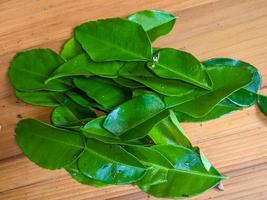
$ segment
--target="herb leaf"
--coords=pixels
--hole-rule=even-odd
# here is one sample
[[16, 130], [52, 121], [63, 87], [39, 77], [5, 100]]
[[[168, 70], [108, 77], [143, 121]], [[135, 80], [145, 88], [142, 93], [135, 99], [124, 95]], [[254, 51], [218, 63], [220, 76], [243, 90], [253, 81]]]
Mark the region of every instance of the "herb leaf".
[[151, 62], [153, 63], [148, 63], [148, 65], [153, 72], [157, 75], [163, 78], [170, 79], [176, 79], [181, 80], [194, 85], [201, 87], [205, 89], [212, 89], [212, 84], [204, 66], [191, 54], [186, 52], [174, 49], [169, 48], [165, 48], [158, 51], [155, 56], [158, 56], [156, 61]]
[[70, 88], [67, 83], [61, 80], [54, 81], [47, 84], [44, 84], [45, 81], [55, 69], [59, 66], [64, 63], [63, 59], [59, 56], [53, 51], [49, 49], [33, 49], [33, 50], [22, 52], [17, 54], [13, 59], [10, 67], [8, 72], [9, 78], [12, 84], [17, 90], [24, 91], [50, 90], [51, 91], [64, 91]]
[[105, 144], [92, 139], [87, 139], [87, 146], [82, 154], [79, 159], [78, 164], [79, 168], [83, 174], [97, 180], [105, 183], [120, 184], [126, 184], [135, 182], [141, 179], [144, 176], [146, 168], [133, 156], [127, 152], [121, 147], [119, 145], [115, 145]]
[[98, 62], [105, 61], [112, 61], [116, 60], [125, 61], [145, 61], [151, 59], [152, 50], [150, 42], [148, 37], [146, 33], [142, 27], [138, 24], [130, 21], [126, 19], [118, 18], [113, 18], [111, 19], [101, 20], [88, 22], [83, 24], [79, 26], [75, 29], [75, 39], [80, 43], [82, 47], [90, 56], [93, 60]]
[[51, 169], [58, 169], [63, 168], [73, 162], [80, 154], [84, 148], [84, 144], [81, 136], [74, 132], [62, 129], [56, 128], [50, 125], [31, 119], [24, 119], [19, 122], [16, 129], [16, 139], [17, 143], [20, 147], [25, 155], [32, 161], [38, 165], [44, 168]]
[[143, 10], [145, 11], [140, 11], [133, 14], [128, 17], [128, 19], [137, 23], [141, 25], [148, 34], [150, 39], [152, 42], [158, 38], [159, 37], [168, 34], [172, 29], [174, 25], [177, 17], [167, 12], [159, 10]]

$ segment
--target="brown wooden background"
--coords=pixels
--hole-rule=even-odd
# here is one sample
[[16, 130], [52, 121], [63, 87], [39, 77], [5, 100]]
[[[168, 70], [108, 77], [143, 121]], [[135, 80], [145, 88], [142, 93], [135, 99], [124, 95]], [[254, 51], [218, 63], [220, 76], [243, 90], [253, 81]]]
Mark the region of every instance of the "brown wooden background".
[[[170, 35], [157, 41], [156, 46], [180, 48], [191, 52], [202, 60], [214, 57], [232, 57], [244, 60], [256, 66], [263, 75], [262, 93], [267, 94], [267, 67], [267, 0], [261, 0], [130, 0], [11, 0], [0, 0], [0, 123], [2, 127], [0, 134], [0, 200], [56, 200], [60, 199], [83, 200], [140, 200], [153, 199], [132, 186], [121, 186], [98, 189], [80, 185], [73, 180], [63, 171], [50, 171], [39, 168], [25, 158], [15, 143], [14, 138], [14, 128], [17, 121], [21, 118], [36, 118], [48, 121], [49, 109], [40, 107], [32, 107], [17, 100], [14, 96], [14, 92], [9, 83], [6, 74], [10, 61], [17, 51], [39, 47], [47, 47], [59, 50], [65, 40], [71, 36], [73, 27], [85, 21], [118, 16], [122, 17], [138, 10], [149, 9], [163, 9], [181, 17], [174, 30]], [[224, 118], [201, 124], [184, 124], [185, 129], [195, 145], [199, 145], [210, 159], [224, 175], [230, 176], [230, 180], [224, 181], [225, 191], [212, 190], [202, 196], [194, 198], [198, 200], [210, 199], [223, 200], [239, 199], [246, 200], [263, 200], [267, 198], [267, 118], [262, 115], [257, 108], [253, 107]]]

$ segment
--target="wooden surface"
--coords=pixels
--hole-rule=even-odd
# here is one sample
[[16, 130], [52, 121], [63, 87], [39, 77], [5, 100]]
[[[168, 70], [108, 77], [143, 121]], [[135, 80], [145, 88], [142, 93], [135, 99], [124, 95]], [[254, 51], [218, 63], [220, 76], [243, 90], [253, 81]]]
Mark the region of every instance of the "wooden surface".
[[[37, 0], [0, 0], [0, 122], [2, 129], [0, 133], [0, 200], [56, 200], [61, 199], [82, 200], [140, 200], [153, 199], [132, 186], [121, 186], [99, 189], [80, 185], [73, 180], [63, 171], [50, 171], [39, 168], [25, 158], [15, 143], [14, 138], [14, 128], [17, 121], [21, 118], [36, 118], [47, 121], [50, 111], [46, 108], [29, 106], [17, 100], [7, 78], [6, 73], [11, 59], [17, 51], [39, 47], [47, 47], [59, 50], [64, 41], [71, 36], [73, 27], [88, 20], [118, 16], [123, 17], [137, 10], [150, 9], [163, 9], [181, 17], [174, 30], [170, 35], [157, 41], [156, 46], [180, 48], [191, 52], [202, 60], [214, 57], [232, 57], [244, 60], [256, 66], [263, 76], [263, 84], [261, 92], [267, 94], [267, 64], [267, 0], [261, 0], [148, 0], [144, 1], [138, 0]], [[217, 120], [201, 124], [183, 124], [194, 144], [200, 146], [209, 158], [222, 173], [231, 178], [224, 182], [225, 191], [221, 192], [214, 189], [195, 199], [200, 200], [208, 199], [225, 200], [235, 199], [250, 200], [262, 200], [267, 199], [267, 118], [262, 115], [256, 107], [248, 109]]]

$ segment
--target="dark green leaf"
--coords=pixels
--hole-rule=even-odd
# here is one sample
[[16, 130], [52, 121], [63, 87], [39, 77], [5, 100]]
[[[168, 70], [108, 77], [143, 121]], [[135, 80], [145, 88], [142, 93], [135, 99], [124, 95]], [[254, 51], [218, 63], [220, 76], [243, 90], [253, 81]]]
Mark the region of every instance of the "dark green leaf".
[[93, 60], [98, 62], [105, 61], [111, 61], [115, 60], [126, 61], [145, 61], [151, 59], [152, 50], [150, 41], [147, 34], [139, 24], [130, 21], [126, 19], [117, 18], [108, 19], [88, 22], [78, 26], [75, 30], [75, 39], [80, 43], [82, 47], [90, 56]]
[[148, 63], [148, 67], [157, 75], [160, 77], [168, 79], [174, 79], [181, 80], [194, 85], [201, 87], [205, 89], [211, 89], [212, 84], [207, 73], [205, 68], [192, 54], [182, 51], [174, 49], [168, 48], [159, 50], [154, 57], [155, 61]]
[[58, 106], [63, 102], [65, 98], [64, 93], [60, 92], [46, 91], [25, 92], [16, 91], [16, 97], [25, 102], [32, 105], [45, 106], [50, 107], [54, 107]]
[[64, 94], [67, 96], [73, 101], [81, 106], [86, 107], [91, 107], [92, 105], [91, 99], [89, 99], [85, 94], [85, 96], [74, 91], [69, 91]]
[[183, 129], [179, 123], [173, 111], [170, 111], [170, 112], [169, 116], [163, 119], [158, 123], [150, 130], [149, 135], [151, 137], [155, 144], [167, 144], [180, 145], [184, 146], [188, 148], [192, 148], [192, 144], [191, 143], [187, 137]]
[[174, 25], [176, 20], [175, 16], [167, 12], [159, 10], [143, 10], [145, 11], [140, 11], [135, 13], [128, 17], [128, 19], [137, 23], [141, 25], [148, 34], [151, 41], [153, 41], [159, 37], [168, 34], [172, 29]]
[[94, 77], [84, 78], [80, 77], [82, 78], [75, 78], [74, 81], [75, 85], [80, 89], [86, 93], [89, 97], [93, 99], [102, 106], [106, 109], [112, 109], [117, 106], [131, 97], [131, 91], [126, 88], [121, 87], [118, 85], [113, 81], [112, 80], [98, 77]]
[[25, 155], [32, 161], [38, 165], [44, 168], [51, 169], [59, 169], [64, 167], [68, 165], [74, 161], [80, 154], [84, 148], [84, 144], [81, 136], [75, 132], [70, 131], [62, 129], [56, 128], [47, 124], [31, 119], [26, 119], [20, 121], [17, 126], [16, 131], [16, 139], [17, 143], [20, 147]]
[[220, 102], [209, 112], [205, 115], [201, 117], [197, 118], [195, 118], [189, 115], [179, 112], [175, 112], [176, 115], [180, 122], [202, 122], [211, 120], [219, 118], [236, 111], [240, 110], [240, 107], [239, 107], [235, 105], [228, 105], [221, 102]]
[[87, 122], [89, 120], [96, 117], [96, 115], [94, 111], [88, 107], [83, 107], [69, 99], [68, 99], [60, 106], [56, 107], [53, 111], [51, 115], [51, 119], [52, 123], [56, 126], [68, 127], [69, 126], [76, 126], [76, 125], [80, 126]]
[[34, 49], [32, 50], [18, 53], [13, 59], [10, 67], [8, 72], [9, 78], [12, 84], [17, 90], [24, 91], [48, 90], [53, 91], [64, 91], [69, 89], [68, 83], [60, 79], [60, 80], [53, 81], [47, 84], [44, 84], [45, 81], [55, 69], [59, 66], [64, 63], [63, 59], [53, 51], [49, 49]]
[[74, 38], [70, 38], [64, 45], [62, 51], [60, 53], [61, 57], [65, 59], [65, 60], [69, 60], [78, 55], [84, 52], [83, 51], [83, 50], [80, 45]]
[[217, 67], [221, 66], [236, 67], [241, 67], [246, 68], [252, 72], [253, 74], [253, 78], [250, 83], [232, 94], [227, 98], [237, 105], [243, 107], [247, 107], [252, 105], [256, 102], [257, 96], [256, 94], [260, 88], [262, 80], [261, 81], [261, 76], [256, 68], [250, 64], [242, 61], [240, 60], [228, 58], [215, 58], [203, 62], [203, 64], [207, 67]]
[[170, 80], [158, 77], [148, 70], [146, 66], [145, 67], [146, 63], [140, 62], [130, 62], [132, 63], [128, 63], [123, 66], [119, 73], [122, 77], [136, 81], [152, 89], [161, 94], [169, 96], [182, 96], [187, 94], [190, 93], [196, 92], [196, 90], [202, 90], [198, 88], [191, 85], [178, 80]]
[[79, 55], [72, 58], [72, 59], [58, 67], [52, 74], [48, 80], [46, 80], [46, 83], [48, 83], [52, 80], [64, 77], [72, 76], [85, 75], [96, 75], [104, 77], [112, 78], [116, 78], [121, 67], [122, 67], [123, 63], [121, 62], [117, 62], [113, 61], [109, 62], [95, 62], [90, 59], [85, 53], [83, 53]]
[[109, 184], [106, 184], [102, 182], [96, 180], [84, 175], [80, 170], [78, 167], [78, 163], [77, 161], [66, 167], [65, 166], [66, 172], [67, 170], [72, 177], [73, 178], [80, 183], [86, 185], [88, 185], [96, 187], [100, 187], [109, 186]]
[[267, 117], [267, 97], [259, 94], [258, 97], [257, 103], [262, 113], [266, 115]]
[[133, 183], [139, 180], [144, 176], [145, 172], [145, 168], [137, 159], [122, 148], [118, 145], [113, 145], [102, 143], [92, 139], [88, 139], [87, 146], [82, 154], [79, 159], [78, 164], [79, 168], [83, 174], [97, 180], [105, 183], [118, 184], [126, 184]]
[[224, 67], [213, 67], [207, 69], [213, 83], [213, 90], [207, 92], [202, 95], [197, 97], [190, 101], [188, 101], [173, 108], [175, 111], [179, 111], [194, 117], [194, 118], [198, 118], [203, 116], [213, 109], [219, 102], [227, 97], [234, 92], [250, 83], [251, 79], [253, 78], [253, 74], [246, 68], [230, 68], [226, 66]]
[[105, 120], [103, 126], [108, 130], [115, 135], [121, 135], [132, 129], [136, 127], [160, 113], [165, 109], [165, 105], [164, 104], [159, 97], [149, 94], [148, 94], [136, 97], [131, 100], [127, 101], [119, 106], [110, 113]]

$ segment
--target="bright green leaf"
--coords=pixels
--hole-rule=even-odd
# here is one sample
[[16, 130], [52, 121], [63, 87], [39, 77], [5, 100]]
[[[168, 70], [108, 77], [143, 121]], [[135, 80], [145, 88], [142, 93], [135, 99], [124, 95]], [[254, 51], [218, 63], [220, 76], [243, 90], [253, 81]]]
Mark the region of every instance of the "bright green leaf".
[[159, 37], [168, 34], [172, 29], [174, 25], [176, 20], [175, 16], [167, 12], [159, 10], [143, 10], [145, 11], [140, 11], [133, 14], [128, 17], [128, 19], [137, 23], [141, 25], [148, 34], [151, 41], [155, 40]]
[[9, 78], [12, 84], [17, 90], [24, 91], [50, 90], [51, 91], [64, 91], [69, 89], [68, 83], [63, 80], [59, 79], [60, 80], [53, 81], [47, 84], [44, 84], [45, 81], [55, 69], [59, 66], [64, 63], [63, 59], [53, 51], [49, 49], [34, 49], [28, 51], [17, 53], [13, 59], [10, 67], [8, 72]]
[[100, 62], [105, 61], [112, 61], [116, 60], [125, 61], [146, 61], [151, 59], [152, 50], [150, 41], [147, 34], [143, 29], [141, 25], [130, 21], [126, 19], [118, 18], [108, 19], [88, 22], [78, 26], [75, 30], [75, 39], [80, 43], [82, 47], [94, 61]]
[[141, 179], [145, 174], [145, 168], [137, 159], [122, 148], [118, 145], [113, 145], [102, 143], [92, 139], [87, 139], [87, 146], [82, 154], [79, 159], [78, 164], [79, 168], [83, 174], [99, 181], [106, 183], [116, 184], [116, 185], [133, 183]]
[[65, 59], [65, 60], [69, 60], [78, 55], [84, 52], [83, 51], [83, 50], [78, 42], [77, 42], [73, 37], [68, 40], [67, 41], [64, 45], [62, 51], [60, 53], [61, 57]]
[[19, 122], [16, 129], [16, 139], [17, 143], [20, 147], [25, 155], [32, 161], [38, 165], [44, 168], [51, 169], [59, 169], [64, 167], [68, 165], [77, 159], [77, 158], [84, 149], [84, 145], [83, 140], [81, 136], [75, 132], [70, 131], [53, 127], [53, 126], [31, 119], [24, 119]]
[[186, 52], [170, 48], [165, 48], [158, 51], [154, 57], [155, 61], [148, 63], [148, 67], [157, 75], [160, 77], [168, 79], [174, 79], [181, 80], [194, 85], [201, 87], [205, 89], [212, 89], [212, 84], [204, 66], [191, 54]]
[[226, 66], [224, 67], [213, 67], [207, 69], [213, 83], [213, 90], [207, 92], [202, 95], [197, 97], [190, 101], [188, 101], [173, 108], [173, 110], [182, 112], [191, 116], [195, 118], [198, 118], [203, 116], [213, 109], [220, 101], [224, 99], [230, 95], [234, 92], [250, 83], [251, 79], [253, 78], [253, 74], [248, 69], [244, 68], [230, 68]]

